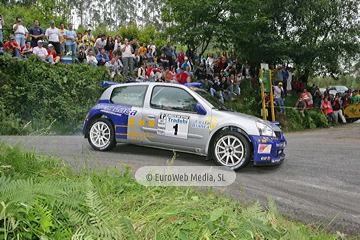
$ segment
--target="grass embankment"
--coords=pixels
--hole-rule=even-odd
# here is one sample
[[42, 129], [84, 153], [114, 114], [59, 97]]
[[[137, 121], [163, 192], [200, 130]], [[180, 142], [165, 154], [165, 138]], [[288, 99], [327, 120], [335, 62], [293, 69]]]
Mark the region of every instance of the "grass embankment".
[[[114, 168], [107, 168], [102, 170], [89, 170], [89, 165], [81, 170], [75, 171], [65, 166], [63, 161], [50, 156], [44, 156], [38, 155], [34, 152], [28, 152], [18, 147], [12, 147], [4, 143], [0, 143], [0, 239], [160, 239], [339, 239], [340, 234], [330, 235], [322, 230], [296, 222], [288, 220], [279, 214], [273, 201], [269, 199], [268, 209], [264, 209], [256, 202], [250, 205], [246, 205], [210, 190], [198, 191], [191, 187], [146, 187], [139, 184], [135, 181], [131, 172], [127, 167], [123, 173]], [[94, 164], [90, 169], [101, 169]]]

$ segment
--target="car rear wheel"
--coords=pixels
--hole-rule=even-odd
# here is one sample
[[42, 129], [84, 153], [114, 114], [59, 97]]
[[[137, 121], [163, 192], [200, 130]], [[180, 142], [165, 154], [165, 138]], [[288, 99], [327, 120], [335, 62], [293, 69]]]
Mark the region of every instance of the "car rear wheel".
[[243, 167], [247, 166], [250, 161], [251, 149], [249, 141], [242, 135], [240, 133], [227, 131], [228, 132], [221, 132], [216, 138], [213, 146], [212, 151], [213, 158], [216, 164], [223, 166], [229, 167], [234, 170], [243, 168]]
[[115, 147], [116, 145], [115, 134], [113, 125], [108, 119], [101, 118], [94, 120], [91, 124], [89, 130], [89, 135], [88, 140], [90, 144], [95, 150], [102, 151], [109, 150]]

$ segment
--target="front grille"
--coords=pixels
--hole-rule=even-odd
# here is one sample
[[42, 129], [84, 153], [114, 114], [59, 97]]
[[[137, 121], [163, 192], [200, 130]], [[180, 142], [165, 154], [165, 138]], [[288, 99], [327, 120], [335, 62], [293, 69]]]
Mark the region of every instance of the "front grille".
[[279, 131], [275, 131], [275, 134], [277, 138], [281, 138], [281, 132]]

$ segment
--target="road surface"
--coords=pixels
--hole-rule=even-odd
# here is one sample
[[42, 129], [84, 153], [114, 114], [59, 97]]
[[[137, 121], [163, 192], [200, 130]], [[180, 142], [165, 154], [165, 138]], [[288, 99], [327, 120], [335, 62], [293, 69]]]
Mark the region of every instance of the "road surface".
[[[288, 141], [288, 145], [285, 151], [287, 156], [284, 163], [277, 167], [254, 167], [251, 163], [245, 168], [237, 172], [236, 182], [222, 190], [234, 199], [249, 202], [257, 199], [265, 206], [267, 202], [266, 197], [270, 196], [274, 198], [281, 213], [307, 223], [327, 225], [338, 214], [335, 220], [327, 228], [332, 231], [339, 231], [347, 233], [353, 236], [360, 234], [360, 123], [354, 123], [326, 129], [289, 133], [284, 134]], [[70, 161], [74, 164], [84, 164], [84, 161], [91, 162], [99, 162], [103, 165], [121, 167], [121, 162], [130, 165], [134, 170], [143, 166], [164, 165], [172, 159], [174, 152], [131, 145], [118, 144], [114, 150], [109, 152], [98, 152], [91, 149], [86, 139], [81, 136], [0, 136], [0, 140], [5, 140], [12, 144], [20, 142], [29, 149], [35, 148], [41, 153], [55, 155]], [[178, 153], [174, 165], [191, 166], [215, 165], [212, 161], [205, 161], [205, 157], [182, 153]]]

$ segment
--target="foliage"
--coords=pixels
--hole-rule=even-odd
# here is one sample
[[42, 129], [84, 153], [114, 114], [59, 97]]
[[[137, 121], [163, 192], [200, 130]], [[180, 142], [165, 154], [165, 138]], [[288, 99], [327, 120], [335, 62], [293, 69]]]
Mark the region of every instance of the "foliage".
[[337, 78], [329, 77], [315, 77], [310, 80], [309, 81], [310, 84], [314, 84], [320, 88], [326, 88], [329, 86], [345, 86], [353, 90], [358, 89], [360, 86], [360, 76], [355, 77], [350, 75], [341, 75]]
[[34, 5], [31, 1], [31, 5], [29, 6], [12, 5], [11, 7], [5, 7], [4, 5], [0, 5], [0, 12], [3, 16], [5, 24], [3, 27], [3, 35], [4, 42], [8, 40], [10, 35], [14, 35], [13, 24], [17, 23], [15, 21], [17, 17], [21, 17], [23, 21], [22, 24], [29, 30], [33, 25], [33, 20], [38, 19], [41, 27], [45, 30], [50, 26], [49, 21], [54, 20], [58, 25], [61, 21], [66, 23], [65, 15], [57, 14], [62, 12], [62, 10], [66, 9], [66, 5], [59, 2], [54, 3], [54, 1], [50, 0], [40, 0]]
[[[19, 60], [6, 55], [0, 57], [0, 102], [2, 103], [1, 114], [6, 117], [2, 120], [4, 124], [0, 129], [0, 133], [5, 134], [18, 134], [17, 130], [12, 130], [13, 127], [9, 126], [11, 118], [19, 118], [22, 120], [16, 124], [24, 127], [28, 122], [27, 129], [34, 131], [39, 130], [49, 125], [55, 120], [58, 127], [65, 128], [67, 133], [79, 132], [81, 128], [83, 120], [88, 110], [96, 103], [102, 92], [101, 85], [101, 80], [110, 80], [110, 76], [106, 68], [102, 67], [95, 67], [84, 64], [63, 64], [51, 65], [39, 59], [34, 54], [29, 60]], [[8, 128], [9, 132], [4, 128]]]
[[[104, 168], [89, 162], [87, 167], [77, 171], [62, 166], [65, 162], [48, 156], [40, 156], [33, 152], [27, 152], [17, 147], [12, 147], [4, 143], [0, 143], [0, 239], [141, 239], [296, 239], [337, 239], [340, 233], [332, 235], [327, 234], [326, 231], [313, 226], [308, 226], [287, 219], [280, 215], [273, 200], [269, 198], [268, 210], [264, 210], [257, 201], [251, 204], [244, 204], [227, 197], [210, 189], [197, 189], [190, 187], [145, 187], [134, 181], [132, 173], [127, 166], [122, 173], [115, 168]], [[33, 159], [33, 173], [29, 173], [25, 168], [16, 168], [13, 163], [27, 164], [29, 154]], [[95, 169], [104, 169], [97, 171], [89, 170], [88, 166]]]

